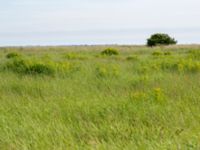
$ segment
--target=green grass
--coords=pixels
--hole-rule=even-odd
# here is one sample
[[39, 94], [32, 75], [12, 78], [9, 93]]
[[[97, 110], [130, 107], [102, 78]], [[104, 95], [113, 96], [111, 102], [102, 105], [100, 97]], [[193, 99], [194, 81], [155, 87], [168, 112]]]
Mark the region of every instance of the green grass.
[[[147, 150], [200, 150], [200, 56], [199, 58], [200, 46], [196, 45], [189, 45], [187, 46], [175, 46], [148, 48], [143, 46], [102, 46], [40, 47], [0, 48], [0, 147], [1, 150], [39, 150], [92, 149], [119, 150], [123, 149], [128, 150], [136, 149]], [[119, 55], [115, 56], [102, 56], [101, 53], [106, 47], [111, 47], [119, 50]], [[7, 58], [9, 53], [15, 54], [15, 57]], [[20, 57], [16, 57], [19, 53]]]

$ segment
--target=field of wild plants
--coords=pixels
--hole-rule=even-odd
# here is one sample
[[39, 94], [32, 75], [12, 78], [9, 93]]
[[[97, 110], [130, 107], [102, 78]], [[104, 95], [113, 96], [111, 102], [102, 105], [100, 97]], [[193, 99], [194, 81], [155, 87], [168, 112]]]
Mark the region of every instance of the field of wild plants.
[[107, 150], [118, 149], [166, 150], [200, 150], [200, 46], [196, 45], [190, 46], [175, 46], [148, 48], [143, 46], [86, 46], [52, 47], [36, 47], [0, 48], [0, 141], [0, 150], [38, 150], [93, 149], [103, 149]]

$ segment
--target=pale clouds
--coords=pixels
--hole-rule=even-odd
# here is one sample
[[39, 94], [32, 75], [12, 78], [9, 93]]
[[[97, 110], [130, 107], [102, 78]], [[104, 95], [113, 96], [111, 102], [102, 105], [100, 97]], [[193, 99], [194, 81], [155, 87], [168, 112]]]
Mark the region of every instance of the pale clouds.
[[146, 29], [169, 29], [200, 28], [200, 12], [199, 8], [200, 4], [199, 0], [125, 0], [13, 0], [11, 1], [2, 1], [0, 7], [0, 37], [2, 33], [14, 34], [18, 33], [29, 34], [33, 32], [44, 33], [56, 33], [75, 31], [104, 30], [111, 31], [111, 30]]

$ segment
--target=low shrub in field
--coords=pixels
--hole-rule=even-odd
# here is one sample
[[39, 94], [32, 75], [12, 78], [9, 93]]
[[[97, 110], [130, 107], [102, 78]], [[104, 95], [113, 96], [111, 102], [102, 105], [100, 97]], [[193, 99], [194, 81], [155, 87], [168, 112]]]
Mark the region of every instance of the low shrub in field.
[[112, 56], [110, 55], [119, 55], [119, 53], [117, 49], [112, 48], [108, 48], [101, 52], [102, 55]]
[[87, 59], [87, 57], [79, 54], [77, 53], [66, 53], [65, 55], [64, 53], [64, 58], [71, 60], [75, 59], [79, 59], [82, 60]]
[[150, 70], [156, 71], [160, 71], [160, 65], [155, 63], [152, 63], [150, 67], [152, 69]]
[[151, 54], [154, 56], [161, 56], [163, 55], [168, 56], [172, 54], [172, 53], [168, 51], [169, 52], [164, 52], [164, 53], [161, 51], [155, 51]]
[[77, 58], [77, 54], [75, 53], [68, 53], [64, 55], [65, 58], [70, 59], [76, 59]]
[[160, 88], [154, 88], [152, 94], [153, 101], [154, 100], [157, 102], [163, 102], [165, 99], [165, 95], [162, 89]]
[[52, 66], [40, 63], [33, 63], [35, 64], [31, 64], [26, 70], [26, 73], [31, 74], [41, 74], [50, 75], [54, 75], [55, 73], [55, 68]]
[[151, 82], [151, 77], [150, 79], [149, 75], [141, 75], [137, 74], [139, 75], [134, 76], [129, 82], [131, 86], [131, 87], [135, 88], [139, 88], [143, 87], [147, 85]]
[[192, 59], [195, 59], [200, 60], [200, 50], [192, 50], [190, 51], [189, 52], [188, 57]]
[[18, 73], [26, 72], [29, 67], [30, 63], [29, 61], [22, 59], [15, 59], [10, 61], [9, 61], [5, 64], [4, 69], [10, 70]]
[[162, 103], [166, 100], [166, 96], [164, 92], [161, 88], [156, 88], [152, 89], [148, 91], [136, 91], [130, 94], [130, 98], [133, 100], [138, 102], [142, 101], [145, 102], [143, 101], [150, 102], [154, 102], [160, 104], [158, 103]]
[[168, 51], [169, 52], [164, 52], [164, 55], [172, 55], [172, 53]]
[[185, 70], [191, 72], [195, 73], [196, 72], [200, 72], [200, 62], [199, 61], [195, 61], [189, 60], [190, 61], [185, 62], [187, 61], [184, 62], [183, 66]]
[[73, 72], [77, 70], [77, 68], [75, 65], [68, 62], [55, 62], [51, 61], [47, 62], [37, 61], [21, 59], [16, 59], [9, 61], [4, 65], [4, 69], [5, 69], [18, 73], [23, 74], [38, 75], [36, 74], [47, 75], [51, 75], [51, 76], [56, 74], [56, 73], [65, 75], [66, 74]]
[[144, 66], [140, 66], [137, 71], [139, 72], [137, 73], [145, 74], [151, 71], [151, 70], [150, 66], [146, 65], [142, 65]]
[[132, 56], [128, 56], [126, 59], [126, 60], [131, 61], [135, 61], [139, 60], [138, 56], [136, 55], [130, 55]]
[[168, 71], [166, 70], [171, 71], [176, 71], [177, 70], [177, 66], [176, 65], [178, 62], [178, 60], [170, 60], [166, 59], [164, 60], [163, 60], [157, 63], [157, 64], [161, 70]]
[[13, 71], [18, 73], [25, 74], [42, 74], [51, 75], [55, 73], [55, 69], [53, 68], [54, 67], [46, 64], [45, 64], [37, 62], [34, 62], [30, 60], [20, 59], [14, 59], [14, 60], [7, 62], [4, 67], [5, 69]]
[[67, 75], [68, 75], [77, 71], [79, 71], [80, 67], [79, 68], [78, 64], [67, 62], [56, 62], [58, 63], [52, 62], [55, 67], [58, 74]]
[[164, 54], [160, 51], [155, 51], [151, 54], [154, 56], [160, 56]]
[[19, 57], [22, 55], [16, 52], [10, 52], [12, 53], [8, 53], [6, 56], [6, 58], [11, 59], [9, 58], [14, 58]]
[[137, 101], [145, 100], [149, 97], [148, 96], [145, 92], [139, 91], [138, 91], [131, 93], [131, 95], [130, 96], [132, 100]]
[[160, 66], [162, 70], [166, 70], [184, 72], [192, 72], [190, 73], [200, 72], [200, 62], [198, 61], [197, 61], [190, 59], [184, 59], [186, 60], [181, 60], [169, 61], [165, 61], [161, 62]]
[[119, 74], [119, 70], [117, 66], [111, 65], [109, 66], [100, 66], [96, 68], [96, 72], [98, 77], [117, 77]]
[[52, 56], [48, 54], [43, 55], [41, 58], [43, 61], [48, 61], [52, 60]]

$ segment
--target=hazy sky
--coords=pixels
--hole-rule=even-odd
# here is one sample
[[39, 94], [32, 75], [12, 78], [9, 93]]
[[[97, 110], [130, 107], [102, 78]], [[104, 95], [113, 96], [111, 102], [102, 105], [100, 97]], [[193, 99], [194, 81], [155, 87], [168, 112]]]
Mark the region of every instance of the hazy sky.
[[101, 44], [105, 43], [134, 44], [140, 44], [145, 43], [145, 36], [154, 32], [167, 32], [179, 38], [180, 38], [180, 43], [195, 43], [200, 42], [200, 0], [121, 0], [6, 0], [0, 0], [1, 3], [0, 8], [0, 45], [26, 45], [65, 44]]

